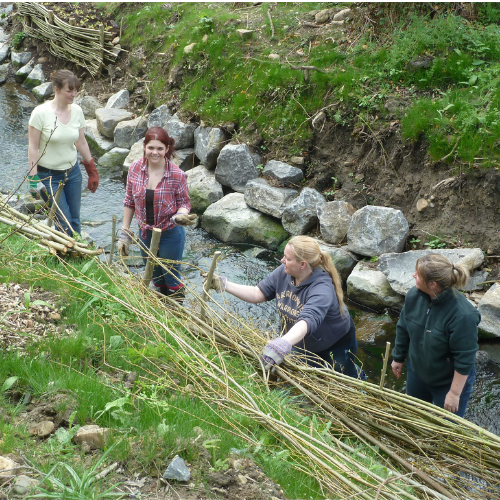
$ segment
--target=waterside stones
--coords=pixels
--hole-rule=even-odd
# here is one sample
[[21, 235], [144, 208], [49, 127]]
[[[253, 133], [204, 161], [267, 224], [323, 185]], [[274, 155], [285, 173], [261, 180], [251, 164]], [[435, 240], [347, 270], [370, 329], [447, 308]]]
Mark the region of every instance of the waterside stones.
[[133, 118], [133, 113], [121, 109], [105, 108], [100, 108], [96, 110], [97, 127], [100, 133], [107, 138], [114, 139], [114, 131], [119, 122], [130, 120]]
[[277, 218], [281, 218], [285, 209], [298, 194], [295, 189], [274, 187], [268, 184], [266, 180], [262, 178], [259, 178], [248, 181], [245, 188], [244, 197], [246, 203], [249, 207], [257, 209], [261, 212]]
[[218, 155], [222, 149], [227, 138], [223, 130], [219, 128], [204, 127], [200, 126], [194, 130], [194, 150], [201, 163], [208, 169], [213, 169], [216, 167]]
[[224, 197], [222, 186], [219, 182], [216, 181], [214, 172], [208, 169], [203, 165], [199, 165], [187, 171], [187, 179], [190, 199], [191, 201], [191, 211], [200, 215], [204, 213], [208, 207]]
[[352, 217], [356, 210], [351, 204], [343, 201], [332, 201], [319, 206], [318, 205], [317, 213], [320, 225], [320, 229], [322, 237], [326, 242], [333, 244], [339, 244], [345, 239], [351, 223]]
[[12, 51], [11, 54], [11, 60], [13, 67], [18, 68], [25, 66], [30, 60], [32, 55], [31, 52], [16, 52]]
[[479, 328], [489, 334], [500, 338], [500, 286], [496, 282], [484, 295], [480, 302], [479, 301], [478, 309], [481, 314], [481, 321]]
[[244, 193], [246, 183], [250, 180], [259, 177], [259, 173], [249, 148], [246, 144], [235, 145], [231, 144], [223, 147], [217, 160], [217, 165], [215, 171], [216, 180], [225, 186], [227, 186], [240, 193]]
[[310, 230], [318, 223], [317, 208], [327, 202], [322, 194], [315, 190], [310, 188], [304, 188], [298, 197], [293, 200], [283, 212], [282, 219], [282, 223], [287, 232], [293, 235], [299, 235], [304, 234]]
[[117, 124], [114, 130], [114, 142], [118, 147], [125, 148], [131, 148], [134, 143], [143, 138], [147, 130], [147, 119], [144, 117], [139, 117], [135, 119], [122, 121]]
[[303, 173], [301, 169], [292, 166], [284, 162], [274, 160], [270, 160], [265, 166], [263, 170], [263, 175], [279, 182], [283, 186], [291, 184], [296, 184], [300, 182], [303, 178]]
[[31, 89], [31, 91], [36, 98], [39, 102], [42, 102], [47, 99], [52, 95], [53, 95], [53, 86], [52, 82], [46, 82]]
[[23, 83], [23, 87], [27, 89], [31, 89], [40, 85], [45, 82], [45, 77], [42, 68], [42, 64], [37, 64], [31, 71], [27, 76]]

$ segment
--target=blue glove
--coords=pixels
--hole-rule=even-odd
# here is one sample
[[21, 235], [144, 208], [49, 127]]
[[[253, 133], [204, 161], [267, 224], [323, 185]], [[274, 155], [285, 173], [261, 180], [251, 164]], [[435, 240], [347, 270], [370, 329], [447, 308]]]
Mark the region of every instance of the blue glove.
[[263, 351], [262, 357], [261, 359], [264, 366], [265, 370], [270, 370], [275, 364], [278, 365], [282, 363], [285, 356], [289, 354], [292, 349], [292, 345], [287, 341], [282, 338], [276, 338], [267, 344]]

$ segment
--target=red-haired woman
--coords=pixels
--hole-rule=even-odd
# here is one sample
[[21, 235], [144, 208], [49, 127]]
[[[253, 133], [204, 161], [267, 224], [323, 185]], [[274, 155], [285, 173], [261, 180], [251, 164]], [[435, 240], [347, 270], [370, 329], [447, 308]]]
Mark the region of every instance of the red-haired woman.
[[186, 174], [170, 161], [174, 148], [174, 141], [162, 127], [153, 127], [147, 130], [143, 143], [144, 157], [132, 163], [128, 172], [123, 222], [119, 237], [118, 248], [121, 254], [128, 255], [131, 241], [130, 225], [134, 214], [139, 226], [139, 234], [141, 245], [141, 254], [145, 260], [146, 256], [145, 249], [150, 247], [153, 228], [160, 228], [162, 232], [158, 252], [158, 258], [178, 262], [166, 267], [154, 266], [153, 283], [163, 295], [182, 300], [184, 296], [184, 292], [180, 277], [180, 263], [182, 259], [185, 240], [184, 217], [178, 217], [182, 214], [188, 214], [191, 208]]

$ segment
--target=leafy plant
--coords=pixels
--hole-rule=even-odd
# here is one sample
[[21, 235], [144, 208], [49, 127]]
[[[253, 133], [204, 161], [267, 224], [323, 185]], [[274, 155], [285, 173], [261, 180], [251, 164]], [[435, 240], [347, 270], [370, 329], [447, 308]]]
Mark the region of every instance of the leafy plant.
[[338, 179], [337, 178], [332, 176], [331, 178], [333, 181], [333, 186], [331, 190], [327, 191], [324, 192], [324, 195], [328, 197], [328, 196], [332, 196], [334, 195], [336, 191], [336, 187], [338, 182]]
[[431, 249], [435, 249], [444, 248], [446, 247], [446, 242], [445, 242], [440, 239], [436, 237], [425, 243], [424, 244], [424, 245]]
[[17, 32], [12, 38], [11, 42], [11, 46], [16, 49], [20, 49], [24, 40], [25, 39], [27, 35], [23, 32]]
[[417, 238], [413, 238], [409, 240], [409, 242], [413, 249], [416, 249], [421, 240]]

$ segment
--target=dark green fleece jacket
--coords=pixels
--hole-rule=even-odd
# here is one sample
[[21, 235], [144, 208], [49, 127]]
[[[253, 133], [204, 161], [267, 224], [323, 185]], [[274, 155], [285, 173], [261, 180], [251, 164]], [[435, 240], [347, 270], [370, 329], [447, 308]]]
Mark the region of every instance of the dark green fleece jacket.
[[451, 383], [455, 370], [462, 375], [468, 375], [474, 366], [478, 345], [477, 341], [478, 335], [477, 327], [481, 319], [480, 314], [459, 291], [453, 288], [448, 288], [431, 300], [430, 296], [414, 287], [406, 294], [404, 306], [397, 324], [395, 346], [391, 354], [396, 362], [402, 362], [409, 357], [413, 371], [425, 384], [439, 386]]

